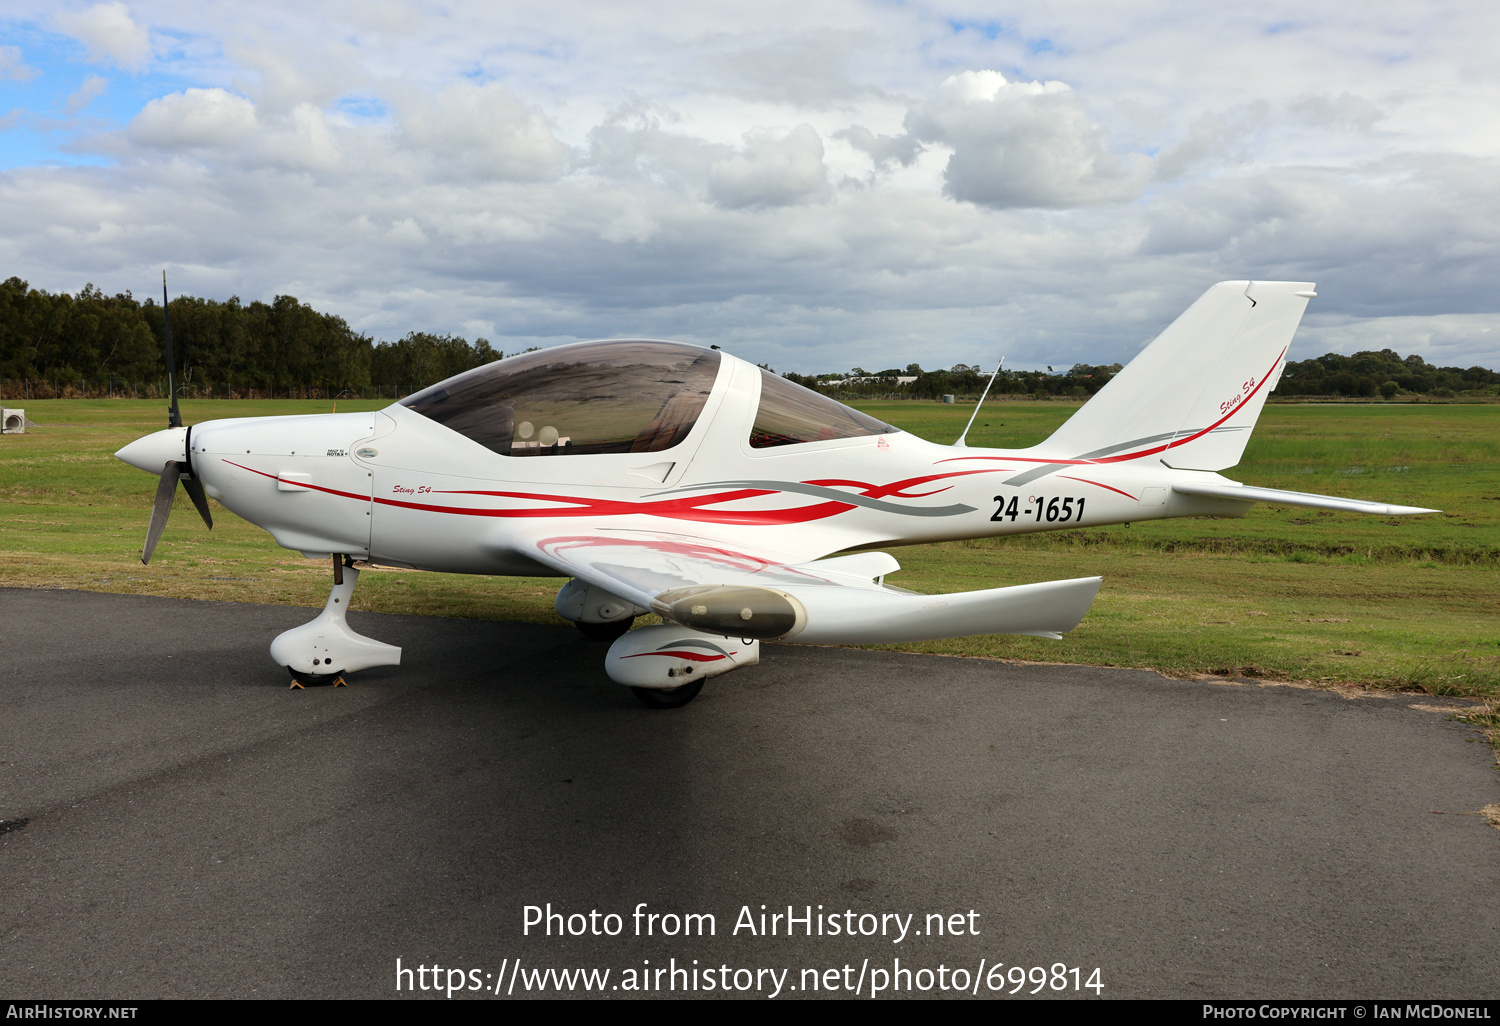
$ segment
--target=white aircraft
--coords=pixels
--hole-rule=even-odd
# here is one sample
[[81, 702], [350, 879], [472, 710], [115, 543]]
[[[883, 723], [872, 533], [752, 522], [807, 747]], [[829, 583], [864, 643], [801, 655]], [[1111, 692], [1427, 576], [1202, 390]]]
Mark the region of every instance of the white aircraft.
[[[585, 342], [513, 356], [450, 378], [378, 412], [229, 419], [182, 427], [174, 399], [168, 428], [126, 445], [116, 456], [161, 478], [142, 559], [149, 561], [180, 479], [211, 528], [207, 496], [270, 532], [279, 545], [333, 562], [334, 583], [321, 616], [274, 639], [270, 654], [301, 685], [339, 683], [346, 673], [400, 662], [400, 649], [353, 633], [344, 620], [359, 573], [353, 562], [456, 573], [568, 577], [555, 606], [589, 638], [614, 639], [605, 660], [606, 673], [655, 708], [690, 702], [707, 678], [758, 662], [761, 640], [834, 645], [903, 642], [1003, 632], [1057, 638], [1080, 623], [1101, 584], [1098, 576], [936, 596], [918, 594], [884, 583], [899, 563], [877, 547], [1190, 516], [1238, 517], [1259, 501], [1391, 516], [1435, 511], [1244, 485], [1216, 473], [1238, 463], [1314, 287], [1307, 283], [1237, 281], [1214, 285], [1044, 443], [1017, 451], [930, 443], [718, 350], [652, 339]], [[663, 624], [629, 630], [648, 611], [662, 616]]]

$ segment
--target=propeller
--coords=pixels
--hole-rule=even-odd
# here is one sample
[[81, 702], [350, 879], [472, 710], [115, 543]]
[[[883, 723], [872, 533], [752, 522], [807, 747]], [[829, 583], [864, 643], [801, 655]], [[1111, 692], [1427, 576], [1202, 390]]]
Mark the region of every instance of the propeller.
[[164, 349], [170, 400], [169, 405], [168, 428], [182, 427], [182, 421], [179, 409], [175, 381], [175, 361], [172, 344], [166, 274], [164, 269], [163, 276]]
[[[144, 565], [148, 564], [168, 519], [178, 483], [182, 485], [210, 531], [213, 525], [207, 496], [202, 484], [192, 473], [191, 458], [191, 427], [187, 427], [184, 433], [183, 459], [169, 460], [163, 465], [141, 558]], [[175, 382], [175, 361], [173, 351], [165, 270], [163, 276], [164, 345], [170, 398], [168, 421], [168, 429], [183, 427]]]

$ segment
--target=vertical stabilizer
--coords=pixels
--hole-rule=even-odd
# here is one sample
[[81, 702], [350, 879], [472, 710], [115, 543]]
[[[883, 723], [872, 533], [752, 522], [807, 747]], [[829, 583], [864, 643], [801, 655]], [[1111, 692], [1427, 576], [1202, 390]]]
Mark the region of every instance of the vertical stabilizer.
[[1039, 448], [1060, 456], [1113, 462], [1153, 456], [1179, 469], [1220, 470], [1237, 464], [1269, 393], [1280, 374], [1291, 341], [1315, 286], [1310, 283], [1231, 281], [1213, 285]]

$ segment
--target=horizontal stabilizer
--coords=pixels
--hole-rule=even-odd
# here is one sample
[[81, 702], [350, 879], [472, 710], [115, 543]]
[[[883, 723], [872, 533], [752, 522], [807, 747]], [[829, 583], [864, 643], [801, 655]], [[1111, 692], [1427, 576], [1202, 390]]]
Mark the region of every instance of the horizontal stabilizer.
[[1366, 501], [1318, 494], [1233, 484], [1205, 484], [1173, 484], [1173, 490], [1179, 494], [1246, 501], [1263, 502], [1388, 516], [1433, 513], [1439, 510]]

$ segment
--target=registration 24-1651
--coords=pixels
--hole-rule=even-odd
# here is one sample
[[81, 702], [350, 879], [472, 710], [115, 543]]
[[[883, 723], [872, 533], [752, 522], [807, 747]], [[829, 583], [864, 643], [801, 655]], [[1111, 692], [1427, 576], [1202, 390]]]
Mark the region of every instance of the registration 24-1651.
[[998, 495], [992, 499], [998, 505], [990, 520], [997, 522], [1007, 520], [1013, 522], [1022, 516], [1034, 516], [1036, 522], [1082, 522], [1086, 498], [1070, 496], [1046, 496], [1030, 495], [1026, 497], [1026, 505], [1021, 507], [1021, 495], [1008, 496]]

